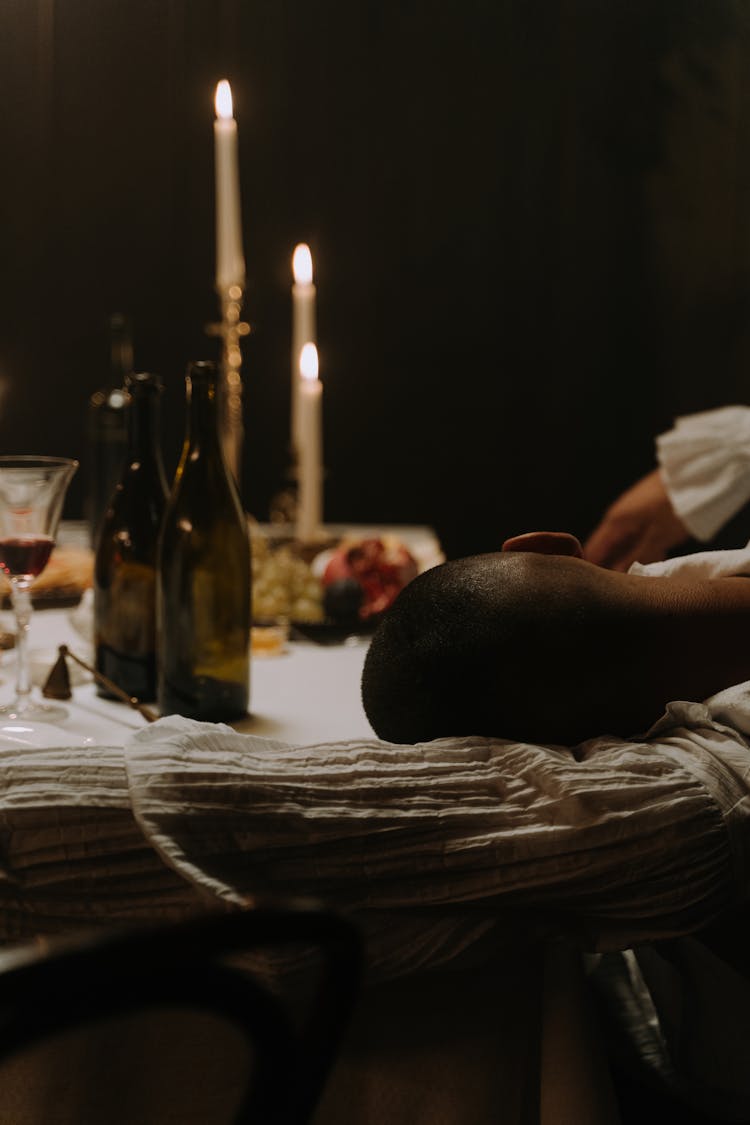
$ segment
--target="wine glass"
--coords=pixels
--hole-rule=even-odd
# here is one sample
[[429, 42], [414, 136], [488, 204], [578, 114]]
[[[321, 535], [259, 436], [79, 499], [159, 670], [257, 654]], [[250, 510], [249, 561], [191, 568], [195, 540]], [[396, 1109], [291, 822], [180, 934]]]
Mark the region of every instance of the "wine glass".
[[44, 569], [51, 555], [68, 485], [78, 466], [78, 461], [63, 458], [24, 456], [0, 456], [0, 567], [10, 580], [12, 606], [16, 623], [17, 672], [16, 697], [12, 702], [0, 707], [0, 719], [54, 722], [66, 717], [68, 710], [58, 705], [52, 705], [32, 699], [28, 655], [28, 632], [32, 611], [31, 591], [34, 581]]

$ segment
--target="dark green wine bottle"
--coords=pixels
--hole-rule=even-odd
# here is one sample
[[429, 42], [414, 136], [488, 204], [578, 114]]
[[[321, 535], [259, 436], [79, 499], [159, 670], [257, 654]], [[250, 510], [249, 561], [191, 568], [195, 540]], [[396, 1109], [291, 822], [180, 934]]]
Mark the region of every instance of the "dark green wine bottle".
[[[128, 450], [120, 479], [115, 488], [99, 528], [94, 569], [94, 626], [97, 669], [130, 695], [144, 701], [156, 699], [156, 567], [158, 539], [167, 498], [167, 490], [160, 449], [158, 415], [162, 384], [158, 377], [147, 373], [126, 375], [125, 386], [130, 400], [128, 410]], [[112, 697], [104, 686], [97, 686], [98, 694]]]
[[187, 432], [165, 515], [159, 545], [157, 593], [158, 647], [158, 704], [162, 714], [176, 714], [208, 721], [230, 721], [245, 715], [248, 709], [251, 587], [250, 544], [247, 522], [234, 479], [226, 466], [219, 437], [217, 369], [213, 362], [190, 363], [187, 373]]

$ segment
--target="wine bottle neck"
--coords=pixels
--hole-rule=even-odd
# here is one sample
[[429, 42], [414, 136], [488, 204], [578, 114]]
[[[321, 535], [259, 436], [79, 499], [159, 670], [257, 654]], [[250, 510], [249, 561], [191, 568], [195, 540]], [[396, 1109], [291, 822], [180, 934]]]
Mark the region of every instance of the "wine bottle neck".
[[113, 318], [111, 329], [110, 354], [110, 378], [112, 387], [122, 387], [126, 376], [132, 372], [134, 368], [132, 335], [129, 322], [125, 317]]
[[189, 377], [187, 385], [188, 400], [187, 441], [193, 450], [221, 451], [218, 428], [218, 385], [216, 379], [203, 375], [199, 378]]
[[128, 447], [130, 458], [143, 460], [147, 459], [159, 462], [160, 458], [158, 397], [152, 392], [133, 394], [128, 415]]

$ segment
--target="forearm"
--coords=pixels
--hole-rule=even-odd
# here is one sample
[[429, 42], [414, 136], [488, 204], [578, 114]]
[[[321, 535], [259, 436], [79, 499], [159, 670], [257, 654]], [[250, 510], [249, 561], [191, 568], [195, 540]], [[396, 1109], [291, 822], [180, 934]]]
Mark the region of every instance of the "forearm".
[[654, 666], [653, 673], [664, 689], [662, 704], [671, 699], [701, 700], [731, 685], [750, 679], [750, 647], [747, 643], [750, 618], [750, 547], [734, 550], [701, 552], [643, 566], [638, 564], [631, 567], [629, 577], [633, 582], [644, 583], [648, 616], [641, 648]]
[[674, 698], [701, 701], [731, 686], [750, 679], [750, 580], [746, 577], [726, 577], [695, 581], [683, 581], [678, 577], [661, 584], [666, 596], [661, 611], [652, 624], [653, 635], [644, 637], [643, 648], [661, 686], [662, 705]]

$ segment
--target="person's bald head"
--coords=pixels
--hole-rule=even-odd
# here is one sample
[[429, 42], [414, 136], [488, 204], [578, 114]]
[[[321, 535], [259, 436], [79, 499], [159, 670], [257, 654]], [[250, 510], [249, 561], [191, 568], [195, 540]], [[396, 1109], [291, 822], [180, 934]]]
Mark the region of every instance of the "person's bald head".
[[689, 583], [610, 572], [577, 558], [527, 552], [514, 546], [511, 551], [454, 560], [425, 572], [403, 590], [376, 631], [365, 661], [362, 683], [363, 706], [376, 734], [386, 741], [411, 743], [443, 737], [476, 734], [534, 742], [573, 743], [601, 733], [633, 735], [656, 720], [670, 698], [702, 698], [739, 678], [720, 658], [708, 670], [690, 659], [685, 646], [695, 644], [695, 629], [712, 632], [729, 612], [722, 599], [713, 597], [716, 582]]

